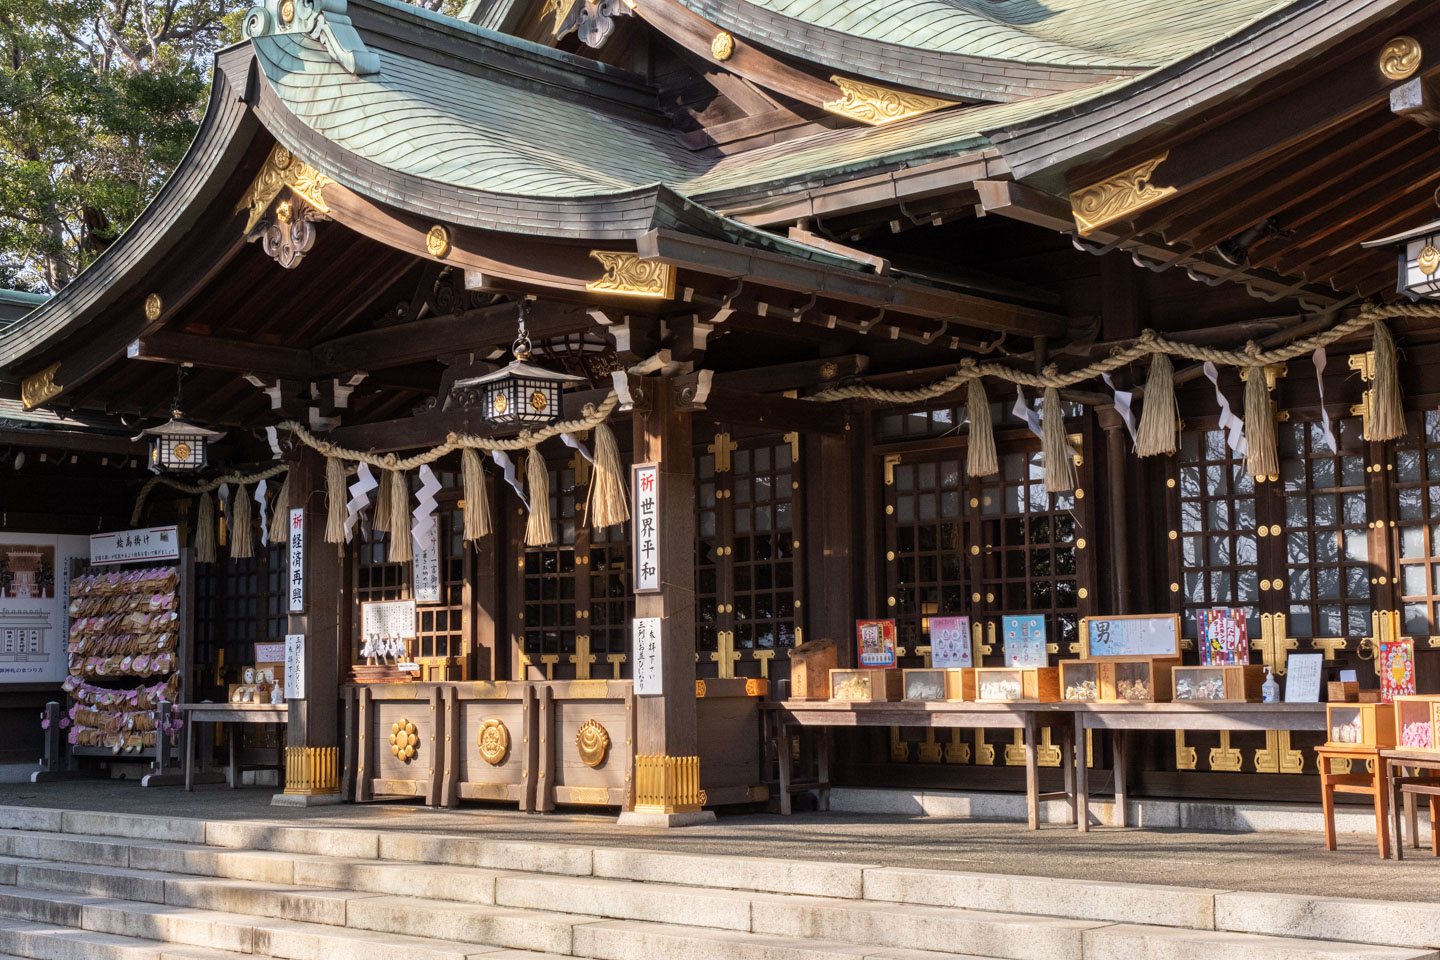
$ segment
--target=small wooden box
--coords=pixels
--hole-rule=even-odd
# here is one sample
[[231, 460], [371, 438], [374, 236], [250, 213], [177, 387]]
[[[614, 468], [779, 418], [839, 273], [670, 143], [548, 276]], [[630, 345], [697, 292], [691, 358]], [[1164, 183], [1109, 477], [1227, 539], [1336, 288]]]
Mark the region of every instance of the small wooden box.
[[1100, 700], [1102, 662], [1093, 660], [1061, 660], [1058, 666], [1062, 699], [1068, 702], [1093, 702]]
[[1262, 665], [1216, 665], [1212, 666], [1173, 666], [1172, 671], [1173, 694], [1175, 702], [1261, 702], [1265, 673]]
[[976, 702], [1057, 702], [1060, 698], [1059, 668], [1053, 667], [1029, 668], [1006, 667], [974, 668], [976, 693], [975, 698]]
[[793, 648], [790, 654], [790, 698], [798, 700], [825, 700], [830, 698], [831, 689], [829, 675], [838, 665], [838, 649], [834, 640], [816, 639], [799, 645]]
[[1394, 710], [1396, 728], [1395, 733], [1397, 749], [1440, 752], [1440, 726], [1436, 725], [1440, 717], [1440, 697], [1421, 695], [1396, 696], [1392, 703]]
[[974, 699], [975, 689], [973, 668], [908, 668], [901, 671], [903, 678], [903, 699], [911, 701], [962, 701]]
[[1331, 703], [1327, 705], [1327, 746], [1363, 746], [1379, 748], [1391, 748], [1395, 747], [1396, 727], [1393, 704], [1373, 703], [1339, 704]]
[[1359, 686], [1357, 681], [1343, 681], [1333, 680], [1327, 682], [1327, 700], [1331, 702], [1358, 702]]
[[857, 669], [833, 669], [829, 672], [830, 692], [829, 699], [838, 701], [879, 702], [901, 700], [903, 695], [902, 671], [892, 668], [861, 668]]
[[1179, 657], [1136, 657], [1123, 659], [1112, 659], [1105, 661], [1101, 674], [1101, 700], [1108, 702], [1169, 702], [1172, 698], [1172, 669], [1179, 664]]

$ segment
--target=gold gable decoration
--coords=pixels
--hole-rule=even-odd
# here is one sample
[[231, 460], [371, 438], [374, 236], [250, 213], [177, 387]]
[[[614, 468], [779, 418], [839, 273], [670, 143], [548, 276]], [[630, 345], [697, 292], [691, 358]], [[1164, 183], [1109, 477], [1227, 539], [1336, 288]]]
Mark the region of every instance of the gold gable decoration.
[[827, 111], [871, 125], [882, 125], [955, 105], [952, 101], [892, 90], [881, 86], [835, 75], [829, 79], [842, 91], [844, 96], [822, 104]]
[[1175, 187], [1157, 187], [1151, 182], [1156, 168], [1169, 156], [1167, 151], [1159, 155], [1109, 178], [1074, 191], [1070, 195], [1073, 216], [1080, 234], [1086, 236], [1098, 229], [1128, 217], [1137, 212], [1161, 201], [1177, 192]]
[[235, 208], [236, 213], [248, 208], [249, 212], [244, 232], [249, 235], [264, 217], [271, 204], [286, 187], [321, 214], [328, 214], [329, 208], [323, 197], [323, 189], [334, 182], [331, 178], [300, 160], [284, 145], [277, 143], [272, 149], [263, 166]]
[[663, 299], [671, 299], [674, 295], [676, 272], [674, 266], [657, 260], [642, 260], [637, 253], [629, 252], [591, 250], [590, 256], [600, 262], [606, 272], [600, 279], [586, 283], [586, 290], [591, 292]]
[[63, 392], [63, 387], [53, 382], [60, 365], [57, 361], [43, 370], [23, 380], [21, 390], [21, 399], [25, 410], [32, 410]]

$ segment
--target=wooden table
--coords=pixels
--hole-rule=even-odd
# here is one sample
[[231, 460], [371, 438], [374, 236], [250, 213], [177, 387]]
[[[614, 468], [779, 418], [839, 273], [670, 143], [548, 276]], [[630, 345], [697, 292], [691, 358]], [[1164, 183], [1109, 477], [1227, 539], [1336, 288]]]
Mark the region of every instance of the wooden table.
[[[1418, 820], [1414, 801], [1417, 796], [1428, 796], [1431, 821], [1431, 847], [1433, 856], [1440, 856], [1440, 754], [1397, 748], [1380, 751], [1380, 758], [1377, 762], [1377, 774], [1384, 766], [1385, 792], [1393, 811], [1394, 845], [1397, 859], [1403, 859], [1404, 833], [1402, 822], [1402, 805], [1409, 824], [1411, 847], [1419, 848]], [[1405, 767], [1431, 771], [1431, 775], [1403, 775]]]
[[[1028, 822], [1030, 829], [1039, 829], [1039, 803], [1063, 799], [1069, 806], [1068, 823], [1074, 824], [1083, 806], [1077, 805], [1076, 768], [1069, 735], [1061, 738], [1065, 790], [1040, 794], [1037, 748], [1041, 726], [1068, 728], [1074, 722], [1070, 703], [968, 703], [908, 701], [882, 702], [840, 702], [824, 700], [786, 700], [779, 705], [785, 717], [778, 726], [781, 746], [778, 750], [781, 814], [790, 814], [791, 757], [784, 745], [787, 725], [822, 728], [849, 727], [996, 728], [1024, 730]], [[829, 736], [819, 737], [819, 765], [821, 786], [821, 809], [828, 809]]]
[[[239, 760], [240, 731], [234, 727], [239, 724], [286, 724], [288, 720], [288, 706], [256, 703], [216, 703], [203, 702], [182, 704], [177, 708], [183, 713], [184, 723], [182, 731], [183, 747], [184, 783], [186, 790], [192, 790], [196, 781], [194, 744], [197, 724], [211, 722], [227, 724], [229, 747], [229, 780], [232, 790], [240, 785], [241, 771]], [[276, 769], [281, 769], [284, 750], [283, 741], [278, 750]]]
[[1110, 730], [1114, 759], [1115, 799], [1118, 826], [1127, 826], [1127, 795], [1125, 752], [1129, 731], [1187, 730], [1245, 731], [1266, 730], [1324, 731], [1326, 727], [1325, 703], [1278, 703], [1198, 702], [1188, 701], [1163, 703], [1066, 703], [1066, 707], [1075, 712], [1074, 728], [1078, 803], [1081, 813], [1078, 824], [1080, 832], [1088, 831], [1088, 780], [1085, 730]]

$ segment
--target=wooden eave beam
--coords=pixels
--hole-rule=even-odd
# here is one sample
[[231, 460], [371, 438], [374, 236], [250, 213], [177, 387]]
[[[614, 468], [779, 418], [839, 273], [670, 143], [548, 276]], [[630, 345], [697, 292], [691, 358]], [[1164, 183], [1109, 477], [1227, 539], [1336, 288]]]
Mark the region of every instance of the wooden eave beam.
[[192, 364], [197, 366], [305, 380], [313, 376], [313, 363], [310, 351], [291, 347], [259, 344], [240, 340], [205, 336], [168, 330], [160, 330], [133, 341], [127, 349], [126, 358], [177, 364]]
[[838, 434], [843, 433], [851, 414], [842, 404], [822, 403], [720, 387], [712, 389], [706, 401], [706, 415], [718, 421], [758, 426], [778, 430]]
[[952, 320], [971, 327], [1036, 336], [1064, 336], [1069, 320], [1062, 315], [960, 293], [824, 265], [788, 256], [666, 230], [653, 230], [636, 242], [641, 259], [660, 259], [678, 267], [716, 276], [738, 278], [798, 293], [817, 295], [922, 318]]
[[[452, 433], [468, 434], [482, 437], [508, 435], [514, 431], [498, 431], [487, 423], [479, 410], [464, 411], [453, 407], [415, 416], [338, 427], [324, 436], [330, 442], [351, 448], [375, 452], [383, 452], [439, 445]], [[585, 404], [599, 404], [610, 393], [609, 389], [566, 392], [563, 397], [564, 417], [570, 419], [581, 417]]]
[[62, 450], [67, 453], [88, 453], [123, 456], [144, 455], [146, 447], [144, 443], [138, 443], [127, 437], [70, 430], [38, 429], [34, 430], [14, 429], [0, 429], [0, 445], [6, 446], [42, 449], [51, 451]]
[[715, 386], [730, 391], [741, 391], [762, 393], [804, 388], [861, 374], [869, 368], [870, 358], [862, 354], [847, 354], [827, 358], [801, 361], [742, 370], [717, 372], [714, 377]]

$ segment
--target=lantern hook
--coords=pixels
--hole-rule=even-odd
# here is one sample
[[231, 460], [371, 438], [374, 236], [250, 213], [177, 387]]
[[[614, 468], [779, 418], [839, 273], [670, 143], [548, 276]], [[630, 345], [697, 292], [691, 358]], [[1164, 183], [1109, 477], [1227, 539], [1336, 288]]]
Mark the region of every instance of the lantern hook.
[[526, 318], [528, 311], [528, 301], [523, 299], [520, 301], [517, 322], [517, 336], [512, 346], [512, 353], [517, 360], [529, 360], [532, 353], [532, 345], [527, 333]]

